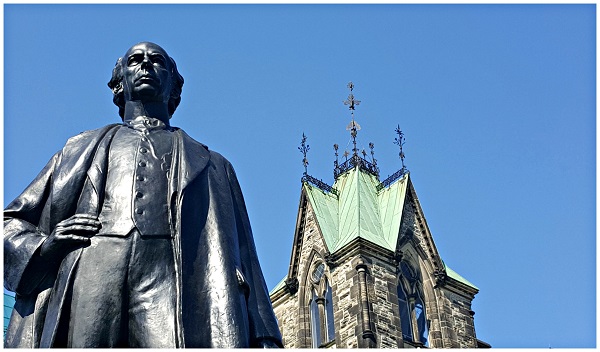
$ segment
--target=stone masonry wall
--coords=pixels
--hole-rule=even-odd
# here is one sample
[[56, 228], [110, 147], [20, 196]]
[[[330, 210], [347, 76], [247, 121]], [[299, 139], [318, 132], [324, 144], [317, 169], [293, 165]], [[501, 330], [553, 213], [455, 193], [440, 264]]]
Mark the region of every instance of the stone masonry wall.
[[422, 264], [421, 269], [423, 281], [424, 298], [425, 302], [427, 318], [430, 322], [429, 331], [429, 348], [440, 348], [444, 347], [441, 329], [440, 306], [437, 297], [439, 295], [439, 290], [432, 288], [435, 284], [433, 281], [432, 274], [424, 272], [424, 267]]
[[398, 348], [399, 345], [402, 346], [400, 317], [398, 303], [396, 270], [393, 264], [374, 258], [370, 258], [369, 272], [370, 276], [369, 284], [369, 299], [372, 305], [372, 319], [377, 339], [377, 348]]
[[279, 328], [282, 334], [283, 344], [285, 348], [296, 348], [298, 343], [298, 335], [297, 331], [298, 321], [298, 302], [297, 295], [291, 296], [287, 295], [286, 297], [280, 300], [273, 305], [274, 312], [278, 321]]
[[358, 296], [358, 275], [352, 264], [352, 258], [348, 258], [344, 263], [334, 268], [331, 275], [334, 309], [334, 317], [336, 333], [336, 344], [338, 348], [355, 348], [359, 347], [356, 335], [356, 330], [360, 324], [359, 318], [360, 310]]
[[444, 290], [450, 306], [452, 313], [453, 329], [456, 335], [457, 342], [460, 348], [477, 348], [477, 340], [475, 337], [475, 328], [473, 324], [473, 315], [471, 309], [471, 304], [470, 300], [447, 290]]
[[476, 348], [477, 344], [475, 334], [474, 324], [470, 300], [446, 289], [443, 289], [444, 297], [444, 308], [449, 325], [451, 325], [451, 338], [450, 336], [451, 347], [456, 348]]

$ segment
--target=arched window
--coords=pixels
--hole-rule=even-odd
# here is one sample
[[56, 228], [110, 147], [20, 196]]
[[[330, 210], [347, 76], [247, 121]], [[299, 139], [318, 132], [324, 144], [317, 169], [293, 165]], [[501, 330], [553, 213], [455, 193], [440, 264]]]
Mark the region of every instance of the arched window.
[[333, 311], [333, 303], [332, 290], [329, 284], [326, 279], [325, 284], [326, 284], [325, 301], [325, 320], [327, 336], [325, 340], [327, 342], [334, 340], [335, 338], [334, 318]]
[[401, 326], [403, 337], [404, 340], [413, 341], [412, 327], [411, 320], [410, 308], [403, 282], [401, 279], [397, 289], [398, 293], [398, 301], [400, 314]]
[[325, 275], [325, 263], [320, 263], [315, 267], [310, 276], [311, 286], [311, 296], [309, 304], [311, 325], [312, 347], [317, 348], [324, 346], [329, 346], [328, 344], [335, 340], [334, 314], [333, 301], [333, 294], [332, 289]]
[[420, 341], [423, 345], [428, 346], [428, 326], [426, 317], [425, 306], [422, 299], [420, 295], [418, 295], [415, 304], [415, 316], [416, 318]]
[[398, 288], [398, 300], [403, 340], [428, 346], [428, 324], [425, 305], [422, 297], [421, 282], [419, 274], [411, 265], [403, 260], [400, 265], [400, 272]]
[[314, 289], [312, 291], [312, 297], [310, 301], [310, 310], [311, 326], [312, 344], [312, 348], [318, 348], [321, 344], [321, 320], [319, 315], [318, 297]]

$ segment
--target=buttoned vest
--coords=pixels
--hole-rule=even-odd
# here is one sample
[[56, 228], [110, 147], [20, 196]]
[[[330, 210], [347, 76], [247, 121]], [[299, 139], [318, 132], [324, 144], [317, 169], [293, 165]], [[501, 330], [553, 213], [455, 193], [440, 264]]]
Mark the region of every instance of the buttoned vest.
[[99, 218], [102, 225], [98, 235], [127, 236], [135, 227], [142, 236], [170, 236], [168, 196], [168, 186], [173, 146], [173, 136], [172, 131], [158, 120], [144, 118], [141, 122], [138, 117], [130, 126], [125, 125], [116, 132], [110, 147], [108, 168], [106, 182], [105, 196]]

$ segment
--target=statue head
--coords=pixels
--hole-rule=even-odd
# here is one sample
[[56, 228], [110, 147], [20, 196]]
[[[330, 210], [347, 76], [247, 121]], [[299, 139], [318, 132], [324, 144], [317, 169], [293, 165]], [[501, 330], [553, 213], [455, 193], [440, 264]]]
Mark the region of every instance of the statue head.
[[128, 49], [124, 56], [118, 59], [112, 73], [112, 77], [108, 84], [114, 94], [113, 101], [119, 108], [119, 114], [123, 119], [124, 115], [125, 102], [129, 100], [139, 100], [143, 102], [156, 101], [167, 103], [169, 116], [172, 116], [181, 100], [181, 93], [184, 80], [177, 70], [176, 63], [166, 52], [162, 47], [150, 42], [141, 42]]

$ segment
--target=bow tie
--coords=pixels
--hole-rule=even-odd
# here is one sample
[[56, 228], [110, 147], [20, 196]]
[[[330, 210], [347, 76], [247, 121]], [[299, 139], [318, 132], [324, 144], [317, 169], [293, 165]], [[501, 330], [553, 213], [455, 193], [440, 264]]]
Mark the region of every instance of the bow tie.
[[139, 116], [133, 120], [125, 122], [125, 125], [139, 131], [144, 131], [161, 130], [169, 128], [164, 122], [158, 119], [145, 116]]

